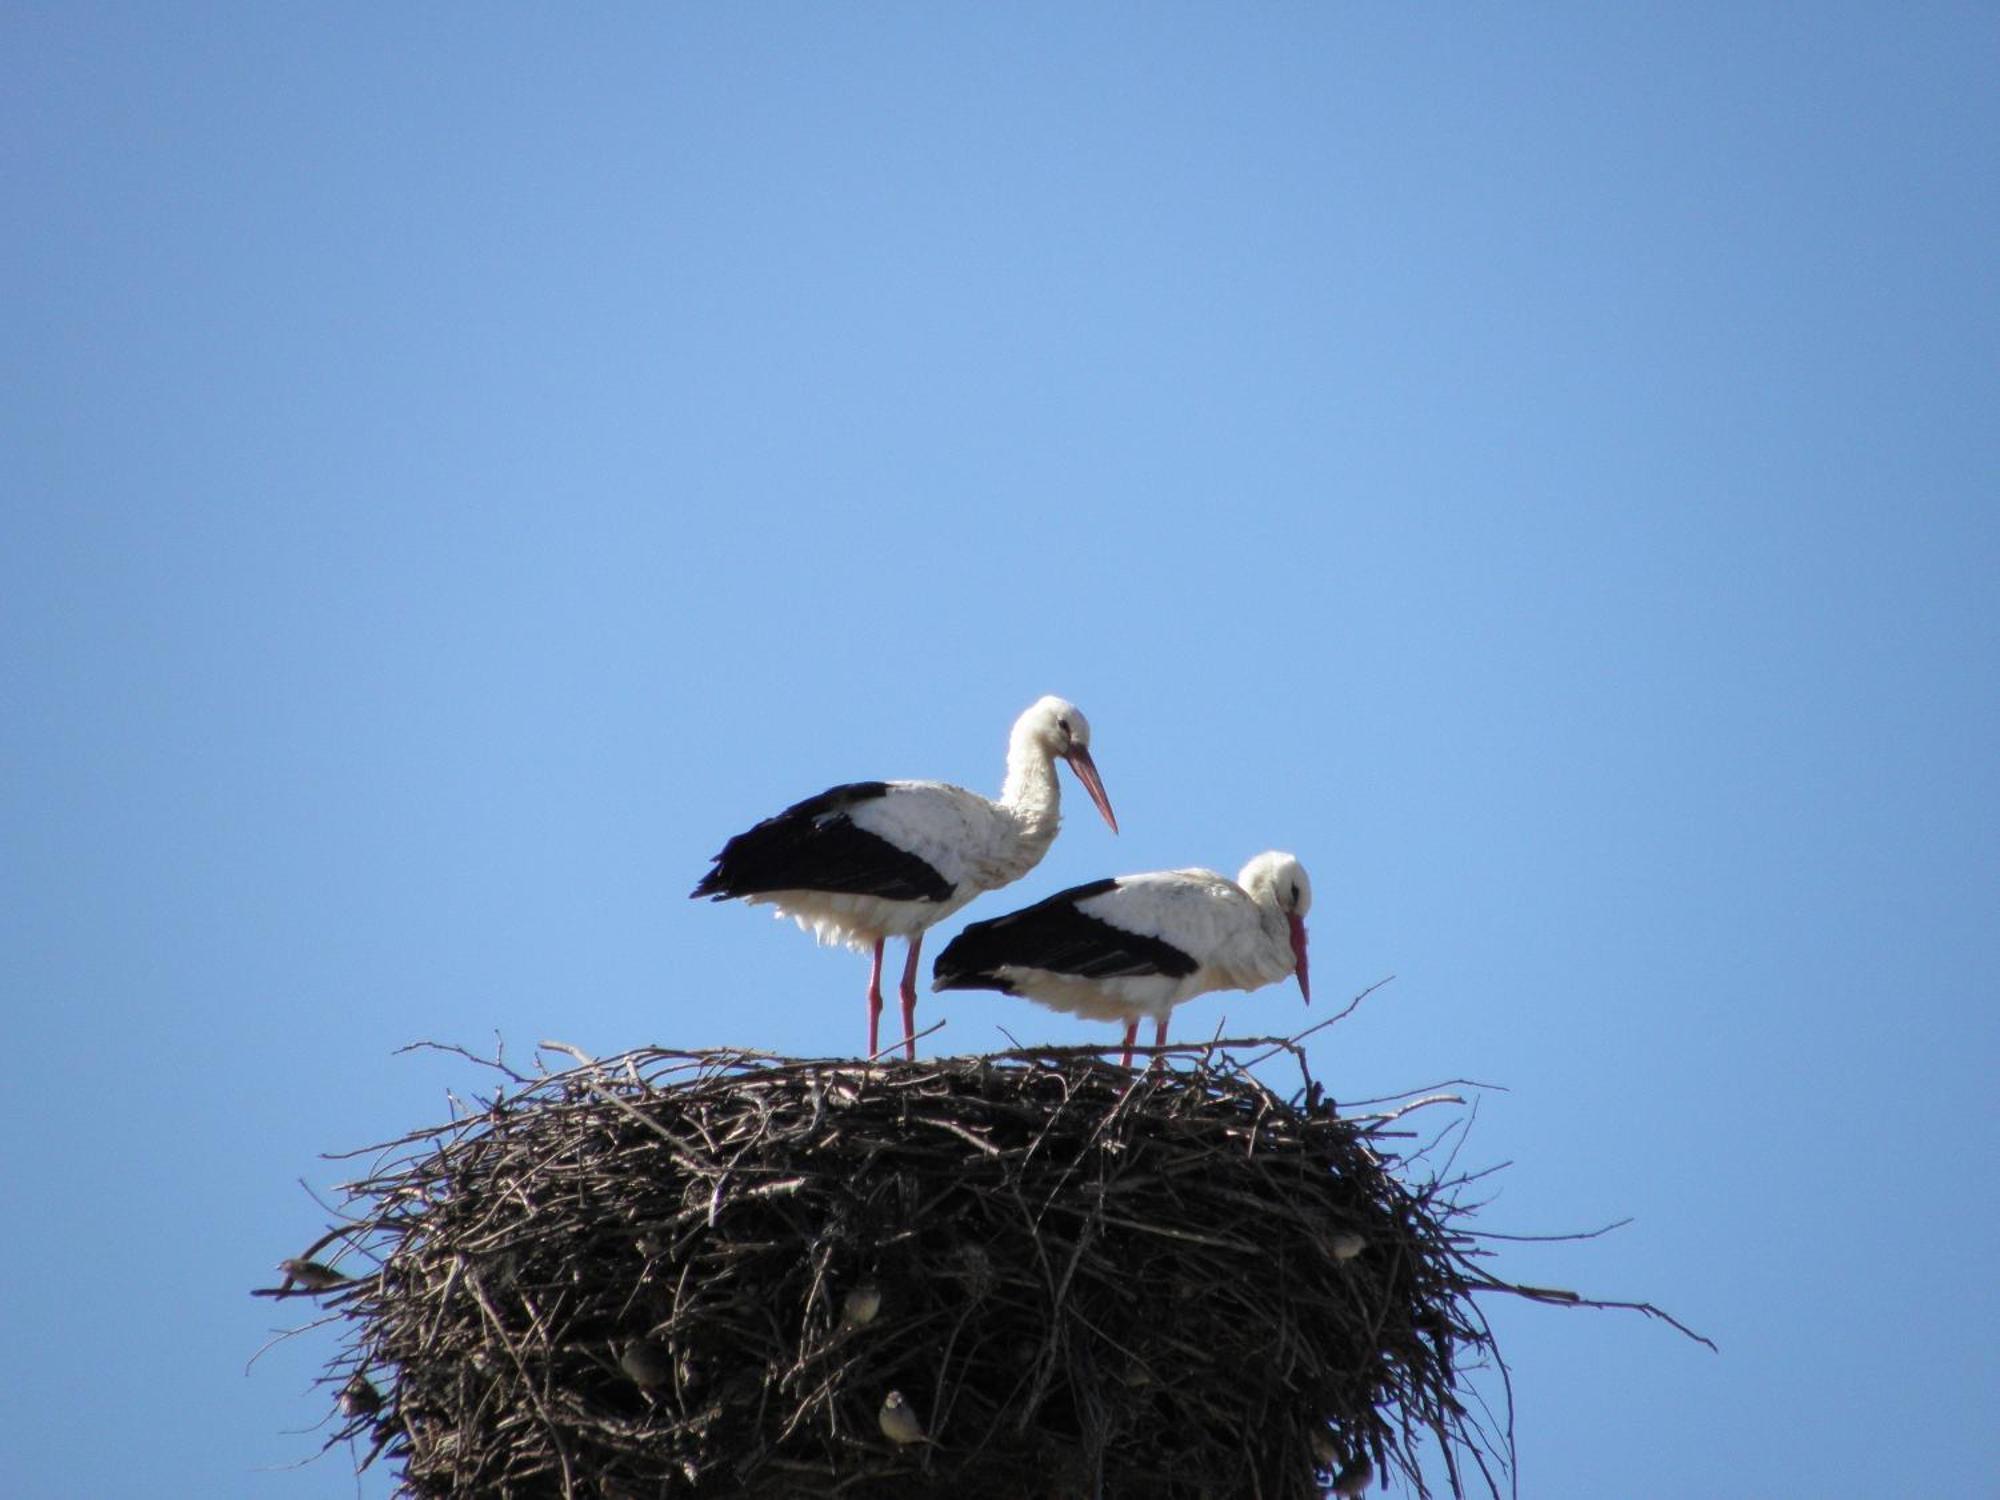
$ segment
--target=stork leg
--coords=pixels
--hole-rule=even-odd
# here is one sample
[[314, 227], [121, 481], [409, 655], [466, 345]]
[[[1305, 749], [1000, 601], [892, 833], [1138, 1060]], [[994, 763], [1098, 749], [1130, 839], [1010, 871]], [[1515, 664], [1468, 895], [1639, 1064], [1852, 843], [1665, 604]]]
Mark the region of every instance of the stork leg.
[[912, 1062], [915, 1056], [914, 1033], [914, 1019], [917, 1000], [916, 979], [923, 936], [921, 931], [910, 937], [907, 958], [900, 989], [906, 1056]]
[[1135, 1017], [1126, 1024], [1123, 1035], [1123, 1049], [1121, 1057], [1121, 1066], [1130, 1068], [1132, 1060], [1132, 1051], [1135, 1044], [1139, 1020]]
[[880, 986], [885, 940], [878, 938], [874, 944], [868, 995], [869, 1019], [868, 1056], [872, 1058], [878, 1051], [879, 1016], [884, 1004]]
[[[1158, 1048], [1164, 1048], [1167, 1041], [1169, 1018], [1165, 1015], [1156, 1018], [1154, 1046]], [[1166, 1066], [1163, 1054], [1155, 1053], [1151, 1066], [1157, 1069]]]

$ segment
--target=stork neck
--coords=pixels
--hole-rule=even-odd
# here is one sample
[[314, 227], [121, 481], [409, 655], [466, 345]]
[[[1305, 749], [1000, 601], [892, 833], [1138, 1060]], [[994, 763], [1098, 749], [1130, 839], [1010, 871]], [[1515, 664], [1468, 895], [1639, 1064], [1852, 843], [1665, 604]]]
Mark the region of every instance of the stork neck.
[[1022, 824], [1024, 833], [1031, 838], [1039, 837], [1044, 844], [1053, 839], [1060, 821], [1060, 787], [1052, 757], [1040, 743], [1023, 735], [1010, 743], [1006, 774], [999, 803]]

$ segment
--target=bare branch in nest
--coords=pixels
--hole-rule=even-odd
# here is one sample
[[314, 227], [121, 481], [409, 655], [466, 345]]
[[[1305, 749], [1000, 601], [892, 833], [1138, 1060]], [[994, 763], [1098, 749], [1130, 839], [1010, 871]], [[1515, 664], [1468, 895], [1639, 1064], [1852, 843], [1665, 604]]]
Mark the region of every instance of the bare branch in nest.
[[[600, 1061], [558, 1044], [579, 1066], [534, 1078], [503, 1067], [512, 1095], [376, 1150], [374, 1170], [346, 1187], [350, 1215], [337, 1233], [373, 1270], [330, 1291], [352, 1334], [322, 1381], [343, 1400], [339, 1432], [391, 1457], [410, 1496], [948, 1496], [952, 1500], [1232, 1496], [1306, 1500], [1367, 1465], [1431, 1495], [1420, 1454], [1441, 1453], [1449, 1494], [1473, 1484], [1496, 1496], [1511, 1465], [1511, 1402], [1496, 1422], [1475, 1376], [1503, 1367], [1475, 1292], [1638, 1310], [1500, 1281], [1476, 1264], [1460, 1191], [1474, 1176], [1407, 1182], [1396, 1121], [1447, 1100], [1428, 1090], [1391, 1097], [1381, 1113], [1344, 1117], [1311, 1079], [1296, 1041], [1267, 1038], [1160, 1048], [1183, 1066], [1134, 1072], [1104, 1064], [1090, 1048], [1041, 1048], [923, 1061], [788, 1060], [749, 1052], [642, 1051]], [[1235, 1055], [1275, 1045], [1297, 1060], [1304, 1087], [1282, 1100]]]

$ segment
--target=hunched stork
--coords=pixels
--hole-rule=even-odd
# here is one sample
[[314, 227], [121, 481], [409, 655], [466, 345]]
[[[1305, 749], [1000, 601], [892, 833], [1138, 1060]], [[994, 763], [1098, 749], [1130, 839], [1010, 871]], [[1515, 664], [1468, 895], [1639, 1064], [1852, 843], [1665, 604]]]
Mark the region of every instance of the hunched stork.
[[1074, 887], [1009, 915], [971, 924], [947, 945], [934, 964], [933, 989], [991, 989], [1025, 996], [1047, 1006], [1094, 1019], [1124, 1021], [1122, 1062], [1129, 1067], [1139, 1020], [1149, 1014], [1155, 1021], [1155, 1045], [1164, 1045], [1172, 1008], [1195, 996], [1219, 989], [1256, 989], [1296, 973], [1302, 995], [1310, 1002], [1305, 919], [1313, 898], [1306, 871], [1291, 854], [1269, 851], [1250, 859], [1234, 883], [1214, 871], [1197, 868], [1114, 877]]
[[877, 1055], [884, 943], [891, 935], [908, 939], [908, 956], [900, 988], [906, 1055], [913, 1060], [917, 970], [923, 933], [980, 894], [1018, 880], [1042, 859], [1060, 824], [1060, 785], [1053, 766], [1058, 757], [1068, 763], [1114, 833], [1118, 825], [1090, 752], [1090, 725], [1080, 710], [1062, 698], [1044, 696], [1018, 717], [1010, 733], [1005, 780], [997, 802], [956, 786], [931, 781], [874, 781], [843, 784], [796, 804], [729, 840], [690, 895], [770, 904], [821, 940], [873, 951], [869, 987], [869, 1056]]

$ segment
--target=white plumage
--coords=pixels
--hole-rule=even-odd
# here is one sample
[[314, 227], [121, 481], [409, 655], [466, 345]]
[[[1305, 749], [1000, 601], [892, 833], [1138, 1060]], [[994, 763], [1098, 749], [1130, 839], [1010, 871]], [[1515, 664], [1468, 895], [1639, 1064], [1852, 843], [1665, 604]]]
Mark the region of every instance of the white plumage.
[[877, 1052], [883, 946], [888, 936], [908, 939], [909, 951], [901, 988], [906, 1054], [914, 1058], [915, 981], [923, 933], [981, 893], [1018, 880], [1044, 856], [1060, 825], [1060, 785], [1053, 766], [1058, 757], [1069, 764], [1113, 831], [1118, 827], [1089, 750], [1090, 726], [1080, 711], [1063, 699], [1044, 696], [1018, 718], [1010, 734], [1005, 782], [997, 802], [960, 787], [925, 780], [848, 783], [796, 804], [728, 841], [692, 895], [770, 904], [824, 941], [872, 951], [869, 993], [869, 1053]]
[[941, 952], [934, 967], [934, 989], [995, 989], [1089, 1018], [1123, 1021], [1126, 1063], [1142, 1017], [1154, 1018], [1157, 1045], [1164, 1045], [1172, 1009], [1197, 995], [1220, 989], [1253, 990], [1296, 973], [1303, 995], [1310, 1001], [1305, 918], [1312, 900], [1309, 878], [1295, 857], [1271, 850], [1248, 861], [1235, 882], [1207, 869], [1188, 869], [1118, 877], [1072, 888], [1015, 913], [971, 925]]

